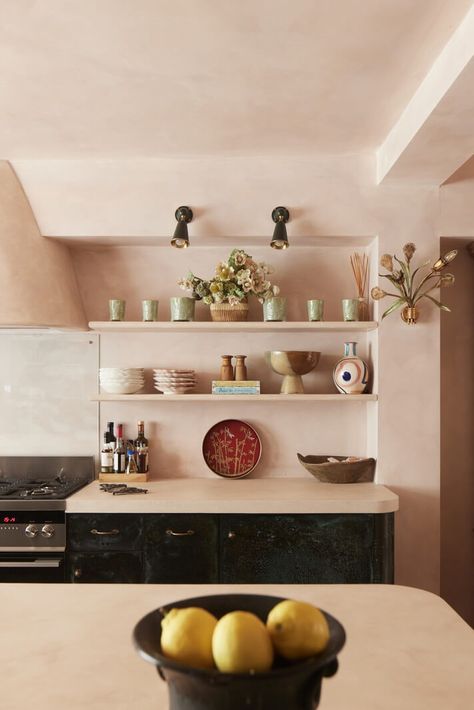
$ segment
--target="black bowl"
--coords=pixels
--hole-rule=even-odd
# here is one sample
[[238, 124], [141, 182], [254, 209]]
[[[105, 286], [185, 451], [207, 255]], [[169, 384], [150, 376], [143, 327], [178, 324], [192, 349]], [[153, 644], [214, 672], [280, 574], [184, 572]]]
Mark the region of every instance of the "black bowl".
[[168, 682], [170, 702], [169, 710], [242, 710], [254, 708], [260, 710], [312, 710], [319, 706], [322, 678], [334, 675], [338, 667], [337, 655], [345, 643], [345, 631], [341, 624], [328, 613], [323, 612], [329, 624], [330, 638], [328, 645], [322, 653], [299, 662], [290, 663], [279, 660], [270, 671], [256, 674], [241, 673], [235, 674], [223, 673], [216, 670], [197, 669], [167, 658], [161, 654], [161, 623], [163, 612], [171, 609], [194, 606], [204, 608], [219, 618], [230, 611], [239, 610], [252, 612], [265, 622], [269, 611], [284, 598], [271, 596], [239, 594], [221, 594], [194, 598], [177, 601], [149, 613], [138, 622], [133, 633], [134, 642], [139, 653], [145, 660], [154, 664], [162, 679]]

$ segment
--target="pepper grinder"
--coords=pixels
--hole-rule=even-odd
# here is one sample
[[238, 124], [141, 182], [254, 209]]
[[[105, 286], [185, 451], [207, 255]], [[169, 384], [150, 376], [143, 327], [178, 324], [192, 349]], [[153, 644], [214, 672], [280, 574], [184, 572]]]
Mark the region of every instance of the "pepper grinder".
[[234, 357], [236, 357], [235, 373], [235, 381], [247, 381], [247, 369], [245, 364], [245, 360], [247, 356], [243, 355], [238, 355]]
[[223, 381], [229, 381], [234, 379], [234, 375], [232, 363], [232, 355], [221, 355], [221, 360], [220, 379]]

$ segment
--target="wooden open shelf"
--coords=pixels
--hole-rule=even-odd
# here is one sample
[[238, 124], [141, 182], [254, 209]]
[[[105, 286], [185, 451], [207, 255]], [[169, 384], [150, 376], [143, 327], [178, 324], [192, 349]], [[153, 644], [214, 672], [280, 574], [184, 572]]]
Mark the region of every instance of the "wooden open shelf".
[[184, 403], [203, 402], [233, 402], [237, 401], [254, 402], [291, 402], [295, 403], [324, 402], [362, 402], [377, 401], [379, 395], [373, 394], [345, 395], [341, 394], [298, 394], [294, 395], [274, 394], [246, 395], [224, 395], [202, 394], [183, 394], [165, 395], [157, 393], [155, 394], [100, 394], [90, 397], [92, 401], [104, 402], [109, 401], [155, 401], [163, 403], [178, 402]]
[[276, 322], [251, 321], [237, 322], [215, 322], [209, 321], [177, 322], [161, 321], [153, 322], [131, 321], [94, 321], [89, 323], [89, 328], [94, 331], [101, 332], [114, 332], [118, 333], [133, 332], [182, 333], [225, 332], [229, 333], [256, 332], [262, 333], [297, 332], [328, 332], [361, 333], [375, 330], [378, 326], [377, 321], [364, 321], [352, 322], [336, 321], [300, 322], [296, 321]]

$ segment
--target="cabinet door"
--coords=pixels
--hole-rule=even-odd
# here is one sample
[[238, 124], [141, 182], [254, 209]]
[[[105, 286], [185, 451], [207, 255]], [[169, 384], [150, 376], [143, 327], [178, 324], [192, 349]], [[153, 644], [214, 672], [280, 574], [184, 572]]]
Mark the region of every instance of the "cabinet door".
[[73, 550], [95, 552], [113, 550], [140, 550], [143, 543], [142, 516], [137, 514], [67, 514], [67, 550]]
[[218, 525], [216, 516], [199, 514], [152, 514], [144, 516], [145, 542], [145, 581], [149, 583], [209, 583], [218, 581], [217, 565]]
[[142, 566], [142, 554], [138, 552], [111, 552], [92, 554], [74, 553], [68, 555], [67, 568], [67, 580], [76, 583], [139, 583], [143, 581]]
[[365, 583], [380, 581], [379, 550], [375, 544], [373, 515], [351, 514], [337, 515], [320, 514], [316, 515], [223, 515], [221, 521], [220, 553], [221, 563], [220, 582], [231, 583]]

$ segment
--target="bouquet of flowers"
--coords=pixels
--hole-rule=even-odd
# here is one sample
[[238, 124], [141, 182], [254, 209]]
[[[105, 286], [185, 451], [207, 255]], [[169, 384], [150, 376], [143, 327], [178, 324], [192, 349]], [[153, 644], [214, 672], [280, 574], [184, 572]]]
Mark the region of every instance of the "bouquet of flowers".
[[268, 275], [272, 272], [272, 268], [263, 262], [257, 263], [251, 256], [241, 249], [234, 249], [230, 254], [226, 262], [218, 262], [213, 279], [206, 280], [189, 273], [186, 279], [182, 279], [178, 283], [182, 289], [191, 291], [194, 298], [210, 305], [215, 303], [220, 304], [226, 303], [234, 305], [247, 301], [248, 296], [253, 295], [257, 297], [260, 303], [278, 294], [279, 290], [278, 286], [272, 285], [268, 279]]
[[[389, 295], [396, 299], [382, 315], [382, 319], [400, 307], [405, 308], [401, 316], [409, 323], [416, 323], [416, 304], [423, 298], [427, 298], [441, 310], [450, 311], [448, 307], [430, 295], [433, 290], [452, 285], [456, 278], [450, 273], [441, 273], [444, 269], [457, 255], [457, 249], [448, 252], [437, 260], [423, 277], [418, 276], [417, 283], [415, 278], [419, 272], [430, 264], [429, 260], [412, 271], [411, 261], [416, 250], [414, 243], [404, 244], [403, 251], [405, 260], [403, 261], [389, 254], [381, 255], [380, 264], [388, 273], [378, 275], [388, 280], [399, 293], [390, 293], [378, 287], [372, 288], [371, 293], [373, 300], [380, 300]], [[395, 261], [400, 268], [396, 267]]]

